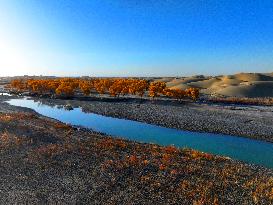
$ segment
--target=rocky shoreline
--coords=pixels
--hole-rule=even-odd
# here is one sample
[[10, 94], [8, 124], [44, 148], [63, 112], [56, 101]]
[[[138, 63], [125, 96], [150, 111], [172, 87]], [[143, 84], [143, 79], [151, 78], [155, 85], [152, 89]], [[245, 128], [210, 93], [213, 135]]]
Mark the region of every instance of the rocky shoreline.
[[[39, 115], [30, 109], [12, 106], [2, 102], [11, 97], [3, 97], [0, 101], [0, 204], [154, 204], [272, 204], [272, 195], [273, 175], [272, 170], [258, 166], [250, 165], [235, 160], [186, 149], [179, 149], [112, 138], [108, 136], [88, 130], [66, 125], [55, 120]], [[106, 108], [104, 104], [100, 109]]]
[[133, 99], [122, 100], [113, 102], [109, 100], [100, 99], [84, 100], [66, 100], [60, 99], [32, 98], [45, 104], [53, 106], [53, 105], [64, 106], [69, 105], [73, 107], [81, 107], [84, 112], [90, 112], [112, 117], [128, 119], [166, 127], [192, 131], [216, 133], [223, 134], [246, 137], [272, 142], [273, 142], [273, 106], [247, 106], [241, 105], [213, 104], [182, 102], [156, 101]]

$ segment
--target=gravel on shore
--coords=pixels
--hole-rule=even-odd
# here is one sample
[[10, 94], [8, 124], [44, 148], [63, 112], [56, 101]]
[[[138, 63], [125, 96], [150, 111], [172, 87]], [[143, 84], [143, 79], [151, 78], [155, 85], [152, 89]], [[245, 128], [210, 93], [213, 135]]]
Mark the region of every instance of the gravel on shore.
[[246, 164], [235, 160], [187, 149], [179, 149], [172, 147], [166, 147], [150, 144], [145, 144], [114, 138], [86, 129], [70, 126], [42, 116], [29, 109], [12, 106], [0, 101], [0, 204], [183, 204], [250, 204], [272, 204], [273, 173], [271, 169]]
[[73, 100], [51, 99], [42, 98], [37, 100], [49, 105], [58, 105], [63, 106], [68, 104], [74, 107], [81, 107], [84, 112], [90, 112], [112, 117], [128, 119], [166, 127], [192, 131], [216, 133], [246, 137], [273, 142], [273, 106], [255, 106], [233, 105], [196, 103], [182, 102], [178, 102], [139, 100], [132, 99], [116, 101], [115, 102], [96, 99], [91, 101], [85, 100]]

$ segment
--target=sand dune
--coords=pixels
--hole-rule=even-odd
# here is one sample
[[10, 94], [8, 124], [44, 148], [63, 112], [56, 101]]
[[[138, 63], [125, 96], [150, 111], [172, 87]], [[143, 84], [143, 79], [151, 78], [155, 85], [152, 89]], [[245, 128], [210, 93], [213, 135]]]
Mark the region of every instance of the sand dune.
[[245, 97], [273, 97], [273, 81], [265, 81], [267, 82], [261, 81], [255, 81], [248, 85], [230, 86], [225, 88], [218, 91], [218, 93], [226, 96]]
[[166, 82], [166, 83], [172, 80], [174, 78], [170, 77], [164, 77], [166, 78], [162, 78], [154, 79], [155, 82], [161, 81], [159, 82]]
[[208, 78], [192, 77], [188, 77], [186, 78], [177, 78], [170, 80], [172, 81], [167, 82], [167, 87], [172, 88], [182, 88], [180, 89], [191, 87], [197, 87], [193, 85], [191, 85], [191, 83], [196, 82], [202, 81], [208, 79]]
[[251, 81], [273, 81], [273, 77], [266, 75], [258, 73], [253, 73], [255, 74], [249, 73], [238, 73], [240, 74], [235, 74], [234, 77], [239, 80], [244, 81], [250, 82]]
[[210, 78], [212, 79], [208, 79], [195, 82], [188, 83], [188, 85], [192, 87], [196, 87], [201, 89], [205, 89], [209, 88], [215, 84], [216, 83], [221, 82], [221, 80], [217, 78]]
[[185, 89], [191, 87], [201, 88], [201, 93], [211, 95], [227, 96], [246, 97], [273, 97], [273, 72], [271, 73], [240, 73], [232, 75], [227, 75], [212, 77], [201, 76], [197, 76], [178, 78], [169, 78], [155, 79], [157, 80], [166, 82], [167, 86], [172, 89], [176, 88]]

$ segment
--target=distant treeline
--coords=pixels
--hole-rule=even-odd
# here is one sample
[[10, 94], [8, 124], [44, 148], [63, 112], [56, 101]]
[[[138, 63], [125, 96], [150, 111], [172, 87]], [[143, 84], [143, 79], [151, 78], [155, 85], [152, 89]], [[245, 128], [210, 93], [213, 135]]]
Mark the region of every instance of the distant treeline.
[[184, 98], [189, 97], [195, 100], [199, 97], [199, 89], [195, 88], [189, 88], [185, 90], [179, 89], [170, 89], [166, 87], [166, 83], [157, 81], [151, 82], [141, 79], [113, 79], [107, 78], [95, 79], [85, 80], [87, 79], [67, 78], [62, 78], [58, 79], [26, 79], [28, 80], [20, 79], [16, 79], [12, 81], [8, 87], [13, 90], [20, 92], [25, 92], [27, 91], [33, 94], [37, 94], [41, 95], [46, 94], [50, 94], [59, 96], [70, 97], [74, 96], [76, 92], [81, 92], [83, 95], [88, 96], [93, 92], [101, 94], [109, 94], [110, 96], [117, 97], [121, 95], [136, 95], [141, 97], [147, 92], [150, 97], [154, 98], [160, 96], [165, 96], [179, 100]]

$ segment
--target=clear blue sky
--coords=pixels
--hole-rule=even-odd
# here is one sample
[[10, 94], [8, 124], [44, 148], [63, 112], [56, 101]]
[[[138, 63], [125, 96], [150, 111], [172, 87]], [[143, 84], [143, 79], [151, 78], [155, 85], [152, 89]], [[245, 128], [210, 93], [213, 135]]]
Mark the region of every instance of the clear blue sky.
[[31, 74], [56, 75], [129, 76], [180, 76], [200, 74], [212, 75], [227, 74], [238, 72], [273, 72], [273, 0], [265, 0], [214, 0], [126, 0], [16, 0], [0, 0], [0, 75], [14, 75]]

